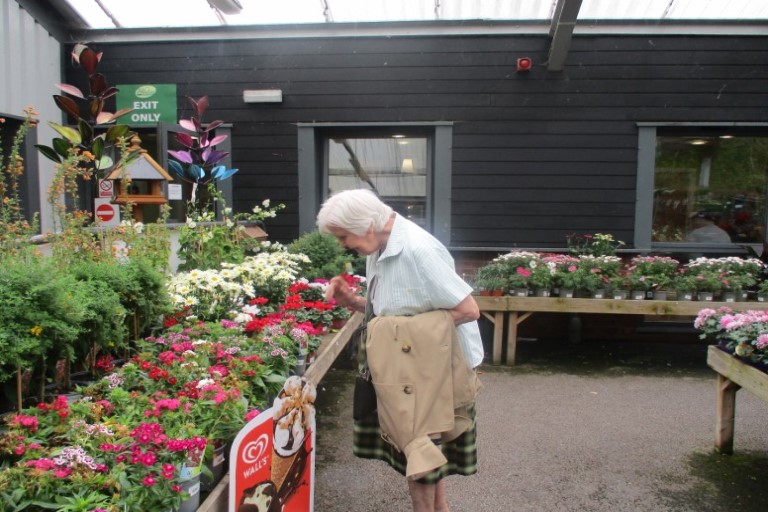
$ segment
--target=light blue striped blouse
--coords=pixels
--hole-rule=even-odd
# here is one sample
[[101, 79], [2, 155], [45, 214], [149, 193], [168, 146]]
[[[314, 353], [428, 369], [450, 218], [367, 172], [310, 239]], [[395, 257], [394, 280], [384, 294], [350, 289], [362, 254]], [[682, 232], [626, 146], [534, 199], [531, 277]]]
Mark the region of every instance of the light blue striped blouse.
[[[370, 293], [375, 315], [380, 316], [413, 315], [437, 309], [452, 309], [472, 292], [472, 288], [456, 273], [453, 258], [443, 244], [422, 228], [398, 214], [384, 252], [380, 256], [378, 251], [367, 257], [367, 279], [370, 284], [376, 275], [376, 281]], [[472, 368], [483, 362], [484, 352], [477, 321], [457, 325], [458, 335], [466, 360]]]

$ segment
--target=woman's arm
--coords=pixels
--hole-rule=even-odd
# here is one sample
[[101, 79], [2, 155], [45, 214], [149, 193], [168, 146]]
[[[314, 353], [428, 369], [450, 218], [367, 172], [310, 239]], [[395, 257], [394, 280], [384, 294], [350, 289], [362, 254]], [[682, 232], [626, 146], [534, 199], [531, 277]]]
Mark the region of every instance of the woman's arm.
[[456, 325], [478, 320], [480, 316], [479, 308], [475, 300], [472, 295], [469, 295], [458, 304], [458, 305], [451, 309], [449, 311]]

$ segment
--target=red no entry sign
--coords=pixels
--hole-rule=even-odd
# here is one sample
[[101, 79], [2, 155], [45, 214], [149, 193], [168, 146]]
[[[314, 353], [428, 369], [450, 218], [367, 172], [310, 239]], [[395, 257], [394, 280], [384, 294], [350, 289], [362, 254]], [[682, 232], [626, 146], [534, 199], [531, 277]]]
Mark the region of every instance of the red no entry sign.
[[100, 204], [96, 209], [96, 216], [99, 221], [104, 222], [108, 222], [114, 218], [115, 214], [115, 206], [108, 204]]

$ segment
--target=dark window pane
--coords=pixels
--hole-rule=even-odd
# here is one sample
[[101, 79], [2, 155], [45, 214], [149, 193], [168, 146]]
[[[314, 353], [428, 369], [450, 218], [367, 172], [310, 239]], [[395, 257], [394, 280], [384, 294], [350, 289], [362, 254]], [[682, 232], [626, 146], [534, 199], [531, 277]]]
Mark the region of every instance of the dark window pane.
[[768, 172], [768, 137], [743, 134], [732, 135], [723, 130], [719, 133], [665, 133], [660, 130], [658, 134], [654, 183], [653, 240], [664, 242], [684, 241], [698, 243], [758, 243], [763, 241], [765, 225], [766, 179]]

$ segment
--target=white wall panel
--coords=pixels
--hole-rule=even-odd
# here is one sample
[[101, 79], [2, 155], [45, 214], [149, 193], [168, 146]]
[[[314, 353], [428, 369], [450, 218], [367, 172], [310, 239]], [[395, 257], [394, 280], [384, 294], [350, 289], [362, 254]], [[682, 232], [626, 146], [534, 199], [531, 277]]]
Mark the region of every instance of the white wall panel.
[[[61, 82], [61, 45], [14, 0], [0, 0], [2, 4], [0, 11], [0, 114], [23, 116], [23, 109], [32, 105], [40, 114], [40, 124], [38, 130], [38, 142], [48, 144], [55, 132], [46, 125], [47, 121], [61, 122], [62, 117], [51, 96], [57, 92], [54, 84]], [[53, 164], [40, 155], [39, 164], [40, 182], [41, 226], [43, 232], [50, 230], [52, 225], [52, 211], [46, 199], [46, 191], [53, 175]], [[27, 172], [35, 172], [32, 168]]]

